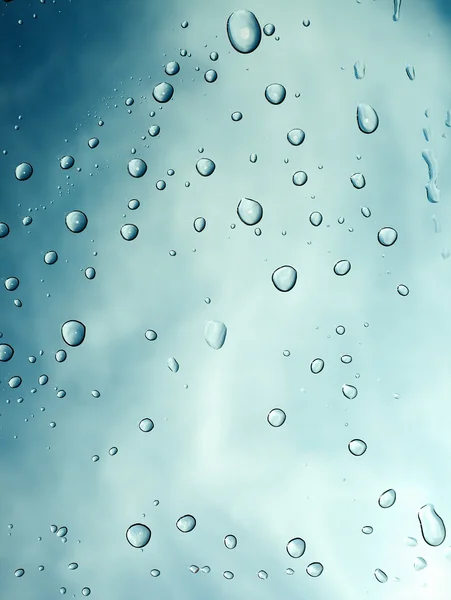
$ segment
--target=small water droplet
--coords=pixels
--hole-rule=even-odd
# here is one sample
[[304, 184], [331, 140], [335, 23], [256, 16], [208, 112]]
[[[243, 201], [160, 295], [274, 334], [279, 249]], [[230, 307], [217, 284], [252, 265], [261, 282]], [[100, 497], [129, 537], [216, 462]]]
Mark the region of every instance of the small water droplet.
[[302, 186], [307, 182], [308, 178], [307, 174], [303, 171], [298, 171], [293, 174], [292, 179], [294, 185], [298, 186]]
[[141, 431], [146, 433], [151, 431], [154, 427], [154, 425], [153, 421], [149, 418], [145, 418], [140, 421], [139, 426], [139, 427]]
[[285, 100], [286, 96], [286, 90], [284, 86], [278, 83], [274, 83], [267, 86], [265, 90], [265, 96], [269, 103], [275, 105], [279, 105]]
[[72, 168], [75, 162], [74, 158], [72, 156], [66, 155], [60, 159], [60, 165], [61, 169], [66, 170]]
[[135, 158], [130, 160], [127, 167], [130, 175], [135, 178], [140, 178], [146, 173], [147, 169], [147, 165], [144, 160], [139, 158]]
[[172, 357], [168, 359], [167, 364], [168, 367], [172, 372], [177, 373], [179, 370], [179, 364], [175, 358], [173, 357]]
[[56, 251], [48, 251], [44, 256], [44, 262], [49, 265], [55, 264], [56, 263], [58, 259], [58, 255]]
[[242, 198], [239, 203], [237, 209], [237, 213], [241, 221], [245, 224], [249, 226], [253, 226], [260, 222], [263, 216], [263, 208], [260, 203], [256, 201], [249, 198]]
[[18, 165], [15, 169], [15, 176], [17, 180], [22, 181], [28, 180], [32, 175], [33, 173], [33, 169], [32, 165], [26, 162], [23, 162]]
[[206, 222], [205, 218], [201, 217], [199, 217], [194, 220], [193, 226], [196, 232], [200, 233], [200, 232], [204, 231], [204, 230], [206, 226]]
[[317, 562], [313, 562], [308, 565], [306, 569], [307, 574], [311, 576], [312, 577], [317, 577], [321, 575], [324, 569], [323, 565], [321, 563]]
[[414, 561], [413, 566], [415, 571], [420, 571], [426, 568], [427, 567], [427, 563], [425, 559], [421, 557], [416, 557], [416, 559]]
[[316, 227], [320, 225], [322, 222], [323, 221], [323, 217], [321, 213], [316, 211], [311, 213], [309, 219], [311, 224]]
[[272, 23], [268, 23], [263, 27], [263, 31], [266, 36], [272, 36], [275, 32], [275, 27]]
[[351, 263], [347, 260], [340, 260], [335, 264], [333, 269], [335, 274], [339, 276], [343, 276], [347, 274], [348, 274], [351, 269]]
[[305, 552], [306, 546], [306, 542], [301, 538], [293, 538], [288, 542], [286, 546], [286, 550], [290, 557], [294, 558], [298, 558], [302, 557]]
[[148, 543], [151, 537], [151, 532], [149, 528], [145, 525], [140, 523], [135, 523], [128, 528], [126, 532], [126, 538], [130, 545], [136, 548], [141, 548], [145, 547]]
[[360, 439], [354, 439], [349, 442], [348, 446], [349, 452], [355, 456], [361, 456], [366, 452], [367, 448], [367, 443]]
[[195, 565], [191, 565], [190, 567], [190, 571], [194, 574], [197, 574], [199, 571], [199, 567]]
[[367, 207], [362, 207], [361, 209], [361, 213], [365, 218], [369, 218], [371, 215], [371, 210]]
[[405, 540], [406, 545], [410, 547], [414, 547], [417, 546], [417, 542], [418, 543], [416, 538], [408, 536]]
[[74, 562], [72, 562], [68, 565], [68, 569], [70, 570], [74, 570], [78, 569], [78, 563]]
[[428, 201], [432, 203], [437, 203], [440, 199], [440, 191], [437, 186], [438, 170], [438, 164], [434, 154], [432, 150], [427, 149], [422, 152], [422, 156], [426, 163], [428, 168], [428, 174], [429, 180], [425, 187]]
[[375, 110], [370, 105], [366, 104], [359, 104], [357, 108], [357, 112], [356, 114], [358, 127], [362, 133], [369, 134], [375, 132], [378, 127], [379, 123], [379, 119], [377, 114]]
[[67, 527], [63, 526], [64, 527], [61, 527], [57, 530], [56, 535], [59, 537], [63, 537], [67, 535], [68, 531]]
[[215, 82], [217, 80], [218, 76], [216, 71], [212, 69], [210, 69], [206, 71], [204, 75], [204, 78], [206, 82], [211, 83]]
[[320, 358], [317, 358], [312, 361], [310, 365], [310, 369], [312, 373], [317, 374], [321, 372], [324, 368], [324, 360]]
[[4, 285], [6, 290], [9, 291], [13, 291], [17, 289], [19, 285], [19, 279], [15, 277], [9, 277], [5, 280]]
[[219, 57], [219, 54], [217, 52], [213, 51], [214, 52], [211, 52], [209, 56], [212, 61], [217, 61]]
[[96, 274], [96, 272], [94, 268], [93, 267], [89, 267], [85, 269], [85, 277], [89, 280], [91, 280], [95, 278]]
[[78, 210], [74, 210], [67, 214], [65, 218], [65, 222], [67, 227], [71, 232], [75, 233], [79, 233], [83, 231], [86, 227], [88, 223], [88, 219], [85, 213]]
[[120, 233], [123, 239], [127, 241], [133, 241], [138, 236], [139, 230], [137, 226], [133, 224], [125, 224], [120, 228]]
[[7, 237], [8, 233], [9, 235], [10, 230], [9, 226], [5, 223], [4, 222], [0, 222], [0, 239], [3, 238]]
[[232, 113], [231, 118], [234, 122], [237, 122], [241, 120], [243, 116], [241, 112], [237, 111], [236, 111]]
[[358, 393], [358, 390], [353, 386], [349, 384], [344, 384], [342, 387], [342, 392], [345, 397], [349, 399], [353, 399], [357, 397]]
[[336, 333], [339, 335], [343, 335], [345, 332], [345, 327], [340, 325], [336, 327]]
[[83, 587], [81, 591], [82, 595], [85, 596], [85, 597], [90, 595], [91, 593], [91, 589], [88, 587]]
[[423, 538], [426, 543], [431, 546], [438, 546], [442, 544], [446, 536], [446, 531], [444, 523], [441, 517], [436, 512], [433, 504], [426, 504], [418, 511], [418, 517]]
[[38, 382], [41, 385], [46, 385], [48, 383], [48, 379], [49, 379], [47, 375], [44, 374], [39, 377]]
[[161, 82], [155, 86], [152, 93], [155, 100], [160, 103], [165, 103], [169, 101], [173, 97], [174, 89], [172, 85], [166, 82]]
[[97, 147], [99, 144], [99, 139], [95, 137], [88, 139], [88, 144], [89, 148], [93, 149]]
[[302, 129], [296, 128], [291, 130], [290, 130], [287, 135], [287, 140], [294, 146], [298, 146], [302, 144], [304, 142], [305, 138], [305, 133]]
[[294, 287], [296, 283], [297, 279], [297, 271], [293, 267], [288, 265], [284, 265], [275, 270], [272, 275], [272, 281], [274, 285], [278, 290], [282, 292], [286, 292], [291, 291]]
[[263, 579], [261, 580], [266, 580], [268, 577], [268, 573], [266, 571], [262, 570], [259, 570], [257, 574], [258, 578]]
[[98, 462], [100, 458], [98, 455], [93, 455], [91, 460], [93, 461], [91, 462]]
[[216, 166], [214, 162], [211, 159], [207, 158], [202, 158], [197, 161], [196, 166], [198, 173], [204, 177], [210, 176], [214, 171]]
[[13, 357], [14, 353], [14, 351], [12, 347], [8, 344], [0, 344], [0, 362], [7, 362]]
[[403, 296], [407, 296], [409, 293], [409, 288], [406, 286], [402, 284], [401, 284], [397, 286], [397, 290], [400, 295]]
[[227, 32], [229, 40], [234, 49], [241, 53], [245, 54], [253, 52], [259, 46], [261, 39], [261, 30], [260, 25], [254, 13], [247, 10], [239, 10], [232, 13], [229, 17], [227, 23]]
[[161, 131], [160, 126], [155, 124], [156, 125], [153, 125], [148, 128], [148, 132], [151, 137], [155, 137], [159, 135], [160, 131]]
[[17, 577], [21, 577], [23, 576], [25, 572], [24, 569], [20, 568], [15, 570], [14, 575]]
[[8, 381], [8, 383], [9, 387], [13, 389], [17, 388], [21, 385], [22, 381], [22, 380], [20, 376], [12, 376]]
[[363, 528], [362, 526], [362, 531], [365, 535], [369, 535], [373, 533], [373, 527], [371, 526], [364, 526]]
[[205, 332], [205, 339], [208, 345], [213, 349], [217, 350], [222, 348], [225, 342], [227, 333], [227, 328], [223, 322], [217, 321], [210, 321], [206, 323]]
[[62, 350], [58, 350], [55, 354], [55, 360], [58, 362], [63, 362], [66, 360], [67, 356], [67, 355], [66, 351], [61, 349]]
[[229, 580], [233, 579], [234, 577], [234, 576], [233, 572], [229, 571], [224, 571], [223, 573], [223, 577]]
[[196, 525], [196, 519], [191, 515], [188, 514], [181, 517], [177, 520], [176, 525], [177, 529], [182, 532], [185, 533], [191, 532], [195, 527]]
[[388, 508], [392, 507], [396, 501], [396, 493], [394, 489], [389, 489], [384, 492], [381, 495], [378, 500], [378, 503], [380, 507], [385, 509]]
[[75, 347], [80, 345], [84, 341], [86, 333], [86, 329], [85, 325], [81, 322], [76, 320], [71, 320], [64, 323], [61, 328], [61, 334], [64, 341], [70, 346]]
[[405, 70], [408, 77], [411, 81], [415, 79], [416, 75], [415, 71], [415, 67], [412, 65], [407, 65]]
[[354, 173], [350, 178], [352, 185], [357, 189], [361, 189], [366, 186], [366, 181], [364, 175], [361, 173]]
[[355, 78], [359, 80], [363, 79], [365, 77], [366, 69], [366, 64], [359, 60], [354, 65], [354, 70]]
[[135, 199], [131, 199], [128, 203], [128, 208], [131, 210], [136, 210], [138, 207], [139, 209], [140, 204], [139, 200]]
[[232, 549], [236, 548], [237, 544], [237, 539], [234, 535], [230, 534], [224, 537], [224, 544], [226, 548], [231, 549]]
[[118, 452], [118, 448], [116, 447], [112, 447], [109, 449], [109, 453], [111, 456], [115, 456]]
[[166, 187], [166, 182], [163, 180], [158, 180], [156, 183], [156, 188], [161, 191], [165, 189]]
[[145, 332], [145, 336], [148, 341], [155, 341], [157, 338], [157, 334], [154, 330], [150, 330], [150, 329]]
[[270, 425], [274, 427], [279, 427], [283, 425], [286, 419], [286, 415], [284, 411], [283, 410], [279, 408], [275, 408], [270, 411], [267, 416], [267, 420]]
[[377, 569], [374, 571], [374, 575], [377, 581], [381, 583], [386, 583], [388, 579], [388, 577], [385, 572], [384, 573], [381, 569]]
[[154, 577], [158, 577], [160, 574], [160, 570], [156, 569], [152, 569], [150, 572], [151, 576]]
[[378, 233], [377, 237], [380, 244], [387, 247], [393, 245], [397, 241], [398, 235], [397, 231], [390, 227], [383, 227]]

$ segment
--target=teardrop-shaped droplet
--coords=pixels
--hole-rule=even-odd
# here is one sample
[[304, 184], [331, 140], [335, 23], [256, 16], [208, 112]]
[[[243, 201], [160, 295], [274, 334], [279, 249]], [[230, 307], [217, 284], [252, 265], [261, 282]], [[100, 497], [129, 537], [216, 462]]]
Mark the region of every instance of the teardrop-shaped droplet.
[[294, 146], [298, 146], [302, 144], [304, 142], [305, 138], [305, 133], [302, 129], [296, 128], [291, 130], [287, 133], [287, 138], [290, 143]]
[[323, 359], [319, 358], [317, 358], [312, 361], [310, 365], [310, 369], [312, 373], [316, 374], [320, 373], [323, 369], [325, 364]]
[[153, 90], [152, 94], [155, 100], [160, 103], [166, 103], [173, 97], [174, 89], [172, 85], [166, 82], [161, 82], [155, 86]]
[[167, 364], [168, 367], [172, 372], [177, 373], [180, 367], [179, 368], [179, 364], [177, 361], [174, 357], [172, 357], [168, 359]]
[[15, 170], [15, 175], [16, 179], [20, 181], [24, 181], [28, 179], [32, 176], [33, 172], [33, 168], [31, 164], [24, 162], [18, 165]]
[[431, 546], [438, 546], [442, 544], [446, 536], [446, 532], [445, 525], [441, 517], [436, 512], [433, 504], [426, 504], [418, 511], [418, 518], [420, 523], [421, 531], [424, 541]]
[[334, 266], [334, 273], [339, 276], [343, 276], [347, 274], [351, 269], [351, 263], [347, 260], [342, 260], [337, 262]]
[[301, 538], [293, 538], [287, 543], [286, 550], [289, 556], [296, 559], [302, 557], [305, 551], [306, 547], [306, 542]]
[[236, 548], [237, 544], [237, 539], [234, 535], [230, 534], [224, 537], [224, 544], [226, 548], [231, 549], [232, 549]]
[[374, 571], [374, 575], [376, 579], [379, 583], [385, 583], [388, 581], [388, 577], [385, 572], [384, 573], [381, 569], [377, 569]]
[[61, 332], [62, 337], [65, 342], [70, 346], [75, 347], [80, 345], [84, 341], [86, 332], [86, 327], [82, 322], [75, 320], [71, 320], [66, 322], [62, 325]]
[[151, 537], [151, 532], [149, 528], [145, 525], [140, 523], [135, 523], [128, 528], [126, 532], [126, 538], [130, 545], [136, 548], [141, 548], [145, 547], [148, 543]]
[[196, 168], [199, 174], [203, 176], [204, 177], [210, 176], [214, 171], [216, 166], [215, 164], [211, 159], [207, 158], [203, 158], [198, 160], [196, 164]]
[[364, 175], [361, 173], [354, 173], [350, 178], [352, 185], [357, 189], [361, 189], [366, 186], [366, 181]]
[[206, 225], [206, 221], [205, 218], [201, 217], [197, 217], [199, 218], [196, 218], [193, 224], [195, 231], [200, 233], [201, 232], [205, 229]]
[[355, 456], [361, 456], [365, 453], [367, 449], [367, 445], [363, 440], [359, 439], [354, 439], [349, 442], [348, 446], [349, 452]]
[[216, 350], [221, 349], [225, 342], [226, 337], [227, 333], [227, 328], [223, 322], [217, 321], [210, 321], [206, 324], [205, 331], [205, 339], [207, 343], [211, 348]]
[[263, 209], [260, 203], [256, 201], [249, 198], [242, 198], [239, 203], [237, 209], [237, 213], [241, 221], [245, 224], [251, 226], [255, 225], [260, 222], [263, 216]]
[[357, 397], [358, 393], [358, 391], [356, 387], [352, 385], [348, 384], [344, 384], [342, 387], [342, 392], [345, 397], [349, 399], [353, 399]]
[[88, 223], [88, 219], [85, 213], [78, 210], [74, 210], [67, 214], [65, 220], [66, 225], [69, 230], [74, 233], [79, 233], [83, 231], [86, 227]]
[[279, 105], [285, 100], [286, 96], [286, 90], [284, 86], [278, 83], [274, 83], [267, 86], [265, 90], [265, 96], [269, 103], [275, 105]]
[[176, 525], [177, 529], [182, 532], [185, 533], [191, 532], [195, 527], [196, 525], [196, 520], [193, 516], [188, 514], [181, 517], [177, 520]]
[[313, 562], [308, 565], [306, 569], [307, 574], [311, 576], [312, 577], [317, 577], [321, 575], [324, 569], [323, 565], [321, 563], [317, 562]]
[[378, 503], [380, 507], [385, 509], [388, 508], [392, 507], [396, 501], [396, 493], [394, 489], [389, 489], [384, 492], [381, 495], [378, 500]]
[[413, 547], [417, 546], [417, 542], [418, 543], [416, 538], [410, 536], [405, 539], [406, 546]]
[[145, 161], [139, 158], [135, 158], [130, 160], [127, 167], [129, 173], [132, 177], [136, 178], [140, 178], [146, 173], [147, 169], [147, 165]]
[[393, 245], [396, 241], [398, 237], [398, 234], [396, 230], [390, 227], [383, 227], [378, 233], [377, 237], [380, 244], [387, 247]]
[[360, 131], [366, 134], [370, 134], [376, 131], [378, 127], [379, 123], [379, 119], [377, 114], [375, 110], [370, 105], [366, 104], [359, 104], [357, 108], [357, 121]]
[[253, 52], [259, 46], [261, 39], [261, 27], [255, 15], [251, 12], [247, 10], [238, 10], [231, 14], [227, 22], [227, 32], [229, 40], [234, 49], [241, 53], [245, 54]]
[[322, 223], [323, 219], [323, 217], [321, 213], [316, 211], [311, 213], [309, 219], [311, 224], [316, 227], [320, 225]]
[[267, 416], [267, 420], [270, 425], [274, 427], [279, 427], [283, 425], [286, 419], [286, 415], [284, 411], [282, 409], [276, 408], [270, 411]]
[[272, 275], [272, 281], [274, 285], [279, 291], [283, 292], [287, 292], [293, 289], [296, 283], [297, 279], [297, 271], [293, 267], [288, 265], [284, 265], [275, 270]]
[[426, 568], [427, 567], [427, 563], [425, 559], [422, 557], [416, 557], [413, 564], [415, 572], [416, 571], [420, 571]]

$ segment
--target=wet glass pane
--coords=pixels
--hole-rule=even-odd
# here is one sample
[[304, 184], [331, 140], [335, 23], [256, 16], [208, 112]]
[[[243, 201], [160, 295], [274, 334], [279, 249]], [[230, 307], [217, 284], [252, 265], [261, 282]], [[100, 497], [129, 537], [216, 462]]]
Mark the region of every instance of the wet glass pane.
[[240, 7], [231, 2], [0, 0], [1, 91], [0, 96], [0, 597], [19, 599], [83, 598], [238, 599], [260, 598], [445, 600], [449, 598], [451, 546], [445, 532], [451, 521], [449, 374], [450, 370], [451, 214], [449, 206], [451, 101], [449, 69], [450, 4], [444, 0], [316, 0], [255, 3]]

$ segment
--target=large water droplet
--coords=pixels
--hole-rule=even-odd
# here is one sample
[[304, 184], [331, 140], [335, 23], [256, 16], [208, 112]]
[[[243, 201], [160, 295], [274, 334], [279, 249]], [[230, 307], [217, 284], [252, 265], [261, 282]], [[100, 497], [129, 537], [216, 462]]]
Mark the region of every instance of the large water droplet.
[[22, 381], [21, 377], [19, 376], [13, 376], [9, 379], [8, 384], [12, 389], [18, 388], [21, 385]]
[[307, 574], [311, 576], [312, 577], [317, 577], [321, 575], [324, 569], [323, 565], [321, 563], [317, 562], [313, 562], [308, 565], [306, 569]]
[[226, 548], [230, 549], [234, 549], [237, 545], [237, 539], [234, 535], [230, 534], [224, 537], [224, 544]]
[[88, 218], [84, 212], [78, 210], [74, 210], [67, 214], [65, 219], [66, 225], [69, 230], [74, 233], [79, 233], [83, 231], [86, 227], [88, 222]]
[[317, 374], [321, 372], [323, 370], [324, 366], [324, 360], [320, 358], [317, 358], [312, 361], [310, 365], [310, 369], [312, 373]]
[[358, 126], [361, 131], [366, 134], [370, 134], [376, 131], [379, 124], [379, 120], [378, 116], [376, 112], [370, 105], [366, 104], [359, 104], [357, 108], [357, 114], [356, 112]]
[[347, 274], [351, 269], [351, 263], [346, 260], [342, 260], [337, 262], [334, 266], [334, 273], [339, 276], [343, 276]]
[[263, 216], [263, 209], [260, 203], [254, 200], [247, 198], [242, 198], [239, 203], [237, 209], [237, 213], [241, 221], [245, 224], [251, 226], [255, 225], [260, 222]]
[[268, 101], [269, 102], [274, 105], [278, 105], [282, 103], [285, 99], [286, 95], [286, 90], [284, 86], [278, 83], [274, 83], [267, 86], [265, 90], [265, 96]]
[[383, 227], [378, 233], [377, 237], [380, 244], [387, 247], [393, 245], [396, 241], [398, 237], [398, 234], [396, 230], [390, 227]]
[[12, 347], [8, 344], [0, 344], [0, 362], [7, 362], [13, 357], [14, 353], [14, 351]]
[[427, 567], [427, 563], [425, 559], [422, 557], [416, 557], [413, 564], [415, 571], [420, 571], [426, 568]]
[[283, 425], [286, 419], [286, 415], [284, 411], [283, 410], [279, 408], [275, 408], [270, 411], [267, 416], [267, 420], [270, 425], [274, 427], [279, 427]]
[[139, 424], [139, 428], [141, 431], [146, 433], [151, 431], [154, 427], [154, 425], [153, 421], [149, 418], [145, 418], [141, 420]]
[[206, 225], [206, 221], [205, 218], [201, 217], [197, 217], [199, 218], [196, 218], [193, 224], [195, 231], [200, 233], [201, 232], [205, 229]]
[[287, 135], [287, 138], [290, 143], [294, 146], [298, 146], [302, 144], [304, 142], [305, 138], [305, 132], [301, 129], [295, 129], [297, 128], [290, 130]]
[[293, 538], [287, 543], [286, 550], [290, 557], [294, 558], [298, 558], [302, 557], [306, 549], [306, 545], [305, 541], [301, 538]]
[[121, 228], [120, 232], [123, 239], [127, 241], [133, 241], [138, 235], [139, 231], [137, 226], [133, 224], [124, 224]]
[[378, 503], [380, 507], [385, 509], [388, 508], [392, 507], [396, 501], [396, 493], [394, 489], [389, 489], [384, 492], [381, 495], [378, 500]]
[[172, 372], [177, 373], [180, 367], [179, 368], [179, 364], [177, 361], [174, 357], [172, 357], [168, 359], [167, 364], [168, 367]]
[[274, 285], [279, 291], [283, 292], [287, 292], [293, 289], [296, 283], [297, 279], [297, 271], [293, 267], [288, 265], [284, 265], [275, 270], [272, 275], [272, 281]]
[[128, 164], [128, 171], [131, 176], [135, 178], [140, 178], [146, 173], [147, 169], [147, 165], [144, 160], [139, 158], [135, 158], [130, 160]]
[[152, 93], [155, 100], [161, 103], [166, 103], [173, 97], [174, 89], [172, 85], [166, 82], [161, 82], [155, 86]]
[[33, 168], [31, 164], [24, 162], [18, 165], [15, 170], [15, 175], [16, 179], [20, 181], [24, 181], [28, 179], [32, 176], [33, 172]]
[[357, 397], [358, 393], [358, 391], [356, 387], [352, 385], [348, 384], [344, 384], [342, 387], [342, 392], [345, 397], [349, 399], [353, 399]]
[[59, 537], [63, 537], [67, 535], [68, 531], [67, 527], [63, 526], [57, 530], [56, 535]]
[[251, 12], [247, 10], [238, 10], [231, 14], [227, 22], [227, 32], [229, 40], [234, 49], [241, 53], [247, 54], [252, 52], [259, 46], [261, 39], [261, 30], [260, 25], [255, 15]]
[[207, 343], [211, 348], [216, 350], [219, 349], [224, 345], [227, 333], [227, 328], [223, 322], [217, 321], [210, 321], [206, 324], [205, 331], [205, 339]]
[[385, 572], [384, 573], [381, 569], [377, 569], [374, 571], [374, 575], [377, 581], [381, 583], [385, 583], [388, 581], [388, 577]]
[[435, 510], [433, 504], [426, 504], [418, 511], [418, 518], [420, 523], [421, 531], [424, 541], [431, 546], [438, 546], [442, 544], [446, 536], [446, 531], [444, 523], [442, 519]]
[[349, 452], [355, 456], [359, 456], [363, 455], [366, 451], [367, 449], [367, 445], [363, 440], [359, 439], [354, 439], [349, 442], [348, 446]]
[[128, 528], [126, 532], [126, 538], [130, 545], [136, 548], [142, 548], [147, 545], [151, 537], [151, 531], [145, 524], [135, 523]]
[[81, 322], [77, 320], [71, 320], [66, 322], [62, 325], [61, 332], [62, 337], [65, 342], [70, 346], [74, 347], [78, 346], [83, 342], [85, 338], [86, 330], [85, 325]]
[[195, 527], [196, 525], [196, 520], [193, 516], [188, 514], [181, 517], [177, 520], [176, 525], [177, 529], [182, 532], [185, 533], [191, 532]]
[[205, 177], [210, 176], [214, 171], [216, 166], [215, 164], [211, 159], [207, 158], [203, 158], [198, 160], [196, 164], [196, 168], [199, 174]]
[[364, 175], [361, 173], [354, 173], [350, 178], [352, 185], [357, 189], [361, 189], [366, 186], [366, 181]]

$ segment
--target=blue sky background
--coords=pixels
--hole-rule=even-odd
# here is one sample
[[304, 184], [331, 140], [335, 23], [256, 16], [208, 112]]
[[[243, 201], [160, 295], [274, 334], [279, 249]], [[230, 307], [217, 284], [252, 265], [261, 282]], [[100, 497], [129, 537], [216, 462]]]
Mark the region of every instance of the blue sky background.
[[[92, 598], [231, 599], [272, 598], [438, 600], [449, 598], [451, 548], [448, 540], [434, 549], [423, 542], [416, 513], [429, 502], [451, 528], [449, 363], [451, 327], [449, 317], [450, 278], [449, 129], [444, 122], [451, 107], [449, 5], [445, 1], [403, 0], [399, 22], [393, 21], [393, 3], [387, 0], [230, 3], [58, 0], [1, 3], [0, 151], [0, 221], [9, 224], [10, 234], [0, 240], [0, 342], [14, 347], [14, 358], [0, 366], [0, 597], [23, 599], [59, 598], [62, 585], [76, 598], [89, 586]], [[236, 53], [225, 34], [228, 15], [242, 7], [254, 11], [261, 26], [273, 22], [277, 31], [249, 55]], [[235, 213], [242, 196], [255, 199], [264, 207], [259, 237]], [[425, 188], [429, 174], [421, 152], [431, 149], [439, 167], [440, 203], [428, 203]], [[381, 123], [372, 135], [363, 135], [356, 125], [356, 108], [361, 102], [375, 107]], [[84, 322], [87, 332], [83, 345], [71, 349], [61, 340], [61, 325], [72, 318]], [[272, 271], [286, 263], [298, 271], [297, 285], [285, 295], [274, 289]], [[136, 521], [148, 525], [153, 536], [142, 552], [128, 545], [124, 532]], [[210, 349], [203, 334], [209, 320], [225, 322], [228, 336], [221, 350]], [[87, 214], [88, 227], [79, 235], [67, 231], [64, 217], [73, 209]], [[288, 95], [280, 106], [269, 105], [263, 93], [270, 83], [283, 83]], [[175, 86], [173, 100], [160, 106], [152, 97], [153, 87], [163, 80]], [[126, 172], [129, 159], [139, 156], [149, 165], [145, 176], [136, 180]], [[295, 536], [306, 540], [306, 552], [300, 559], [289, 558], [284, 546]], [[381, 247], [376, 234], [387, 225], [400, 234], [393, 247]], [[176, 530], [176, 520], [187, 513], [196, 516], [197, 527], [187, 535]], [[217, 167], [211, 177], [201, 177], [194, 166], [201, 156], [212, 159]], [[288, 417], [281, 428], [270, 427], [266, 417], [272, 408], [282, 408]], [[378, 507], [379, 495], [391, 487], [398, 493], [393, 508]], [[15, 180], [15, 167], [26, 160], [35, 170], [28, 181]], [[347, 444], [357, 437], [369, 444], [364, 456], [352, 457]], [[303, 145], [292, 147], [285, 136], [296, 126], [307, 133]], [[135, 241], [125, 242], [119, 232], [125, 222], [139, 226]], [[333, 273], [335, 262], [349, 259], [353, 268], [342, 278]], [[325, 565], [320, 578], [309, 578], [305, 567], [315, 561]], [[349, 180], [356, 171], [364, 174], [367, 186], [357, 191]], [[291, 176], [301, 169], [309, 175], [305, 186], [294, 187]], [[66, 544], [49, 530], [52, 524], [69, 528]], [[164, 73], [165, 63], [178, 60], [181, 72], [171, 77]], [[326, 362], [323, 372], [313, 375], [309, 363], [319, 356]], [[75, 157], [75, 166], [65, 172], [58, 164], [65, 154]], [[2, 282], [13, 275], [21, 281], [16, 291], [7, 291]], [[227, 533], [238, 537], [237, 549], [228, 550], [222, 542]], [[365, 78], [356, 80], [353, 66], [358, 60], [366, 64]], [[344, 383], [358, 387], [354, 401], [341, 394]], [[204, 232], [196, 233], [192, 222], [201, 215], [208, 222]], [[314, 228], [308, 218], [312, 211], [322, 212], [323, 224]], [[56, 250], [60, 259], [53, 265], [43, 263], [46, 251]], [[148, 416], [156, 426], [143, 434], [137, 424]], [[189, 565], [210, 566], [211, 573], [190, 573]], [[218, 80], [207, 84], [203, 74], [214, 67]], [[412, 564], [421, 556], [429, 565], [417, 573]], [[65, 347], [68, 360], [58, 364], [53, 356]], [[373, 575], [379, 567], [389, 578], [383, 585]], [[24, 381], [12, 390], [7, 381], [16, 374]], [[175, 374], [166, 365], [171, 356], [181, 365]], [[162, 128], [157, 138], [146, 132], [154, 123]], [[93, 281], [83, 275], [87, 266], [97, 269]], [[133, 197], [142, 203], [134, 212], [126, 207]], [[406, 77], [406, 65], [415, 66], [415, 80]], [[411, 290], [405, 298], [396, 292], [401, 283]], [[152, 343], [144, 337], [149, 328], [159, 335]], [[419, 540], [416, 548], [405, 545], [407, 535]], [[230, 119], [234, 110], [244, 113], [241, 122]], [[365, 524], [375, 527], [371, 536], [360, 532]], [[87, 145], [92, 136], [101, 141], [95, 150]], [[341, 363], [343, 353], [353, 356], [350, 365]], [[361, 207], [370, 207], [371, 218], [362, 217]], [[259, 569], [269, 573], [266, 581], [256, 577]], [[37, 382], [43, 373], [50, 378], [45, 386]]]

